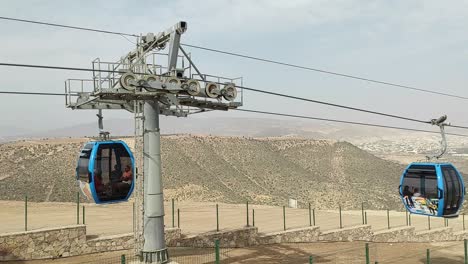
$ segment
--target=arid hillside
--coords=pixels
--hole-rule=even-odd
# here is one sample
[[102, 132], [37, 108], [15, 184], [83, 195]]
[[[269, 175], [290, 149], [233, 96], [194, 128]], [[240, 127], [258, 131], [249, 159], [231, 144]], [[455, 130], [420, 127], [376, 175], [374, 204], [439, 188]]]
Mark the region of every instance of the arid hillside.
[[[195, 136], [181, 135], [179, 136], [163, 136], [162, 142], [163, 173], [166, 199], [175, 198], [179, 200], [228, 202], [233, 203], [242, 203], [248, 200], [253, 203], [276, 205], [286, 205], [289, 197], [296, 198], [302, 207], [310, 201], [314, 207], [336, 209], [340, 204], [345, 208], [359, 208], [363, 201], [368, 207], [376, 209], [390, 208], [397, 209], [401, 208], [396, 190], [400, 174], [404, 166], [378, 158], [346, 142], [320, 140], [285, 138], [257, 138]], [[58, 139], [38, 141], [24, 141], [0, 145], [0, 200], [23, 200], [25, 193], [32, 201], [74, 201], [76, 196], [74, 173], [77, 155], [85, 139]], [[130, 147], [134, 143], [129, 141]]]

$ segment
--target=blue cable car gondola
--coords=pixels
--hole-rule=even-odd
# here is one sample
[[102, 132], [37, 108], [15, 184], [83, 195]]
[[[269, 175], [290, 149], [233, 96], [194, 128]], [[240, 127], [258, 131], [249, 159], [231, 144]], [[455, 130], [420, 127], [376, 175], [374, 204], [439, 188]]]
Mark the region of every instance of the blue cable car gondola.
[[[399, 193], [405, 207], [410, 213], [447, 218], [453, 217], [457, 217], [464, 200], [465, 189], [462, 176], [458, 170], [450, 163], [424, 162], [416, 162], [410, 164], [403, 173], [400, 180]], [[438, 159], [445, 153], [447, 146], [444, 129], [446, 116], [440, 118], [431, 120], [431, 123], [440, 127], [442, 138], [441, 145], [442, 149], [440, 154], [427, 158], [429, 161], [432, 157]]]
[[76, 170], [76, 177], [82, 194], [88, 199], [98, 204], [113, 203], [127, 201], [133, 191], [134, 185], [133, 175], [134, 163], [134, 158], [127, 144], [120, 140], [116, 141], [108, 140], [104, 141], [87, 142], [80, 153]]
[[465, 189], [461, 175], [455, 167], [449, 163], [411, 163], [405, 170], [401, 178], [399, 190], [402, 201], [407, 210], [412, 213], [440, 217], [457, 217], [460, 209], [463, 203]]

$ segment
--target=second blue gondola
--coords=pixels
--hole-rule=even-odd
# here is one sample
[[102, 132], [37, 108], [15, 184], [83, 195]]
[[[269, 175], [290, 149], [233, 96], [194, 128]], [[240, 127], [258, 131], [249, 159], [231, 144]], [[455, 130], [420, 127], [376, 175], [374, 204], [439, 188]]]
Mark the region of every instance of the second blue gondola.
[[409, 212], [416, 214], [448, 218], [453, 217], [457, 217], [464, 200], [465, 189], [462, 177], [459, 171], [450, 163], [412, 163], [407, 167], [403, 173], [400, 181], [399, 192], [404, 205]]
[[76, 177], [81, 191], [84, 196], [97, 204], [114, 203], [127, 201], [134, 189], [134, 156], [125, 142], [118, 140], [116, 141], [108, 140], [106, 141], [96, 141], [86, 143], [80, 153], [76, 170]]

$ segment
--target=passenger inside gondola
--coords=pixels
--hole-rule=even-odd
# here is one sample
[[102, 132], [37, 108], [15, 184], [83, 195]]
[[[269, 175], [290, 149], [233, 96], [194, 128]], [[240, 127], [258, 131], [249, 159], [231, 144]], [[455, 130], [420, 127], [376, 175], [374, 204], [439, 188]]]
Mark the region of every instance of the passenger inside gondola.
[[406, 203], [410, 208], [414, 208], [414, 203], [412, 199], [414, 193], [409, 190], [409, 186], [405, 185], [403, 191], [403, 195], [405, 199]]
[[113, 185], [116, 192], [125, 196], [127, 195], [130, 189], [133, 179], [132, 169], [130, 165], [127, 165], [125, 168], [123, 173], [121, 177], [120, 178], [120, 182], [118, 182]]
[[422, 197], [421, 193], [419, 193], [419, 189], [418, 188], [414, 188], [414, 191], [413, 196], [416, 197]]
[[120, 179], [122, 175], [122, 173], [120, 165], [116, 164], [115, 166], [114, 164], [114, 169], [111, 173], [111, 183], [121, 182], [120, 181]]

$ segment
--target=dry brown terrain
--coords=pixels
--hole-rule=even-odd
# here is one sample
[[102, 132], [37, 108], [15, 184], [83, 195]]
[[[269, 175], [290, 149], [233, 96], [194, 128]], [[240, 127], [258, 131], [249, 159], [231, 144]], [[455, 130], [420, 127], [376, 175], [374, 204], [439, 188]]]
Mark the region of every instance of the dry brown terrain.
[[[183, 135], [162, 137], [163, 175], [166, 199], [208, 202], [242, 203], [248, 200], [254, 204], [285, 205], [289, 197], [297, 198], [300, 206], [305, 206], [310, 202], [317, 208], [336, 208], [340, 205], [348, 209], [360, 207], [361, 202], [365, 201], [372, 209], [400, 209], [396, 190], [401, 171], [404, 166], [374, 156], [346, 142], [288, 138], [258, 138], [194, 136]], [[76, 189], [74, 179], [74, 171], [77, 155], [85, 139], [40, 140], [38, 141], [24, 141], [0, 145], [0, 200], [23, 200], [25, 195], [32, 201], [70, 202], [76, 199]], [[133, 142], [129, 140], [130, 147]]]

